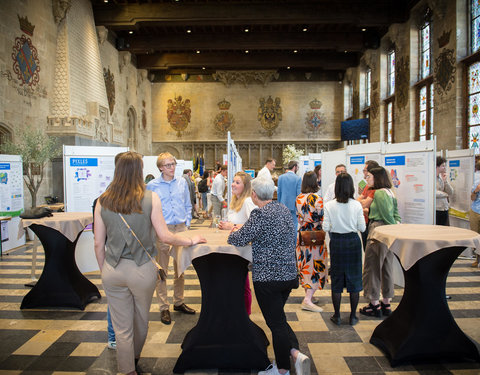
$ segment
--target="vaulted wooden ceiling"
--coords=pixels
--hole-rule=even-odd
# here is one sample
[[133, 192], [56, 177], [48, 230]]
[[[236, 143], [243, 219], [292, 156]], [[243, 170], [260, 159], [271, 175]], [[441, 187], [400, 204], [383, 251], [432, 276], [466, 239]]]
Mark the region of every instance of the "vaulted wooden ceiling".
[[107, 0], [91, 0], [96, 24], [104, 26], [110, 30], [110, 38], [114, 37], [117, 49], [133, 53], [138, 69], [146, 69], [157, 77], [167, 74], [211, 74], [218, 70], [259, 70], [272, 69], [281, 72], [310, 72], [326, 80], [335, 80], [342, 76], [347, 68], [357, 66], [361, 55], [366, 49], [379, 47], [380, 40], [392, 23], [402, 23], [408, 19], [410, 10], [419, 0], [206, 0]]

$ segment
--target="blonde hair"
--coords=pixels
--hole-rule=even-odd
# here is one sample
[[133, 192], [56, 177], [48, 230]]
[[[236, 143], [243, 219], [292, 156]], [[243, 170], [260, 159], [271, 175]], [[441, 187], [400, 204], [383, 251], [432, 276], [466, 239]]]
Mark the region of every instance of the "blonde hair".
[[239, 177], [240, 177], [244, 185], [244, 189], [238, 198], [236, 195], [232, 195], [232, 201], [230, 205], [231, 209], [237, 212], [239, 212], [242, 207], [244, 202], [246, 198], [251, 197], [251, 190], [252, 192], [251, 183], [251, 176], [248, 174], [242, 171], [236, 173], [234, 177], [238, 176]]
[[115, 170], [113, 179], [105, 192], [100, 196], [99, 201], [103, 207], [113, 212], [125, 214], [138, 213], [142, 213], [142, 208], [141, 203], [145, 193], [145, 186], [143, 178], [143, 163], [142, 156], [138, 153], [129, 151], [120, 155], [115, 166]]
[[158, 155], [156, 164], [158, 169], [163, 166], [163, 163], [165, 160], [172, 159], [175, 161], [175, 165], [177, 163], [176, 159], [171, 153], [167, 152], [163, 153], [161, 153]]

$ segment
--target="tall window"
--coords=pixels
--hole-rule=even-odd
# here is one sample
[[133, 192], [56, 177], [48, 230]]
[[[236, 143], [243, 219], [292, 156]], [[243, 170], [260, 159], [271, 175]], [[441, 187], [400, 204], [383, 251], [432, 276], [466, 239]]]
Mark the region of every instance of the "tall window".
[[395, 90], [395, 50], [391, 49], [388, 53], [387, 58], [387, 71], [388, 81], [387, 92], [387, 96], [390, 96], [394, 94]]
[[422, 85], [418, 91], [418, 125], [417, 123], [418, 131], [418, 140], [425, 140], [433, 138], [433, 93], [434, 95], [433, 87], [433, 83]]
[[371, 70], [369, 67], [366, 71], [365, 76], [365, 107], [370, 107], [371, 103]]
[[420, 55], [421, 61], [420, 78], [424, 79], [429, 76], [430, 76], [431, 72], [431, 37], [430, 39], [431, 24], [429, 20], [426, 20], [420, 29]]
[[347, 119], [351, 119], [353, 116], [353, 86], [351, 82], [350, 82], [346, 85], [344, 93], [344, 118]]
[[480, 48], [480, 4], [478, 0], [470, 0], [470, 21], [471, 19], [470, 29], [471, 49], [471, 53], [477, 52]]
[[468, 67], [468, 114], [467, 127], [468, 147], [475, 149], [475, 154], [479, 154], [480, 120], [480, 113], [479, 109], [480, 105], [480, 62], [475, 62]]
[[386, 142], [389, 143], [393, 143], [393, 101], [389, 101], [387, 104], [387, 108], [386, 129]]

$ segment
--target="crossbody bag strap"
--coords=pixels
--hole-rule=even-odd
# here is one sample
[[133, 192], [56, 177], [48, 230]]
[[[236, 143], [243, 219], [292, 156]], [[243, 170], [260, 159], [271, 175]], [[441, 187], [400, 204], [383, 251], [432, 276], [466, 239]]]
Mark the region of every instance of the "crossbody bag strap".
[[165, 281], [166, 275], [166, 274], [162, 267], [159, 264], [148, 252], [133, 230], [125, 219], [122, 214], [118, 213], [118, 214], [121, 218], [127, 227], [138, 242], [144, 250], [145, 252], [152, 262], [157, 268], [161, 279]]

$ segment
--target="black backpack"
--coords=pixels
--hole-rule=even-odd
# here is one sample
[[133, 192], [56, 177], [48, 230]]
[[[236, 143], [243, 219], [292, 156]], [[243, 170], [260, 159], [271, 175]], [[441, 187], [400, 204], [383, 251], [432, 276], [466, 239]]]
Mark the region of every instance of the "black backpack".
[[202, 179], [198, 184], [198, 190], [200, 193], [204, 193], [208, 192], [208, 190], [207, 179]]

